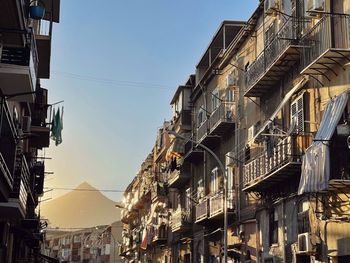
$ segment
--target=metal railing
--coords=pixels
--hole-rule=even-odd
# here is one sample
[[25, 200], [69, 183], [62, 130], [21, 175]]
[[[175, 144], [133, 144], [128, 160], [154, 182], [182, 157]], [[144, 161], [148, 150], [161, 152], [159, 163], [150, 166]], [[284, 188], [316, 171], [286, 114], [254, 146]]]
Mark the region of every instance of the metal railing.
[[159, 197], [165, 197], [166, 195], [166, 189], [164, 184], [162, 185], [157, 182], [153, 183], [151, 194], [151, 198], [152, 200]]
[[350, 15], [340, 14], [335, 15], [327, 15], [322, 17], [318, 23], [307, 32], [303, 37], [300, 42], [303, 47], [303, 54], [301, 59], [301, 63], [303, 70], [307, 67], [321, 55], [326, 51], [331, 48], [338, 49], [350, 49]]
[[181, 172], [180, 171], [180, 170], [175, 169], [174, 171], [170, 172], [169, 171], [167, 175], [168, 177], [168, 184], [171, 185], [178, 179], [181, 177], [179, 176], [183, 176]]
[[176, 209], [172, 214], [172, 219], [171, 217], [172, 224], [171, 226], [173, 231], [179, 228], [185, 224], [186, 224], [191, 222], [190, 211], [180, 207], [181, 208]]
[[34, 33], [32, 29], [31, 32], [27, 34], [21, 32], [21, 33], [14, 31], [13, 34], [25, 35], [27, 39], [26, 47], [11, 47], [3, 46], [1, 50], [0, 58], [0, 62], [4, 64], [8, 64], [22, 66], [28, 66], [31, 77], [33, 84], [34, 90], [36, 86], [38, 67], [38, 62], [39, 62], [36, 43]]
[[233, 108], [232, 110], [234, 103], [232, 102], [221, 102], [219, 106], [215, 109], [211, 115], [209, 120], [210, 130], [212, 130], [218, 123], [223, 122], [234, 122], [234, 118], [235, 119]]
[[207, 218], [208, 212], [208, 201], [205, 197], [203, 200], [199, 201], [199, 203], [195, 206], [195, 210], [196, 220], [197, 221]]
[[301, 163], [301, 158], [303, 154], [305, 149], [310, 145], [311, 141], [310, 136], [297, 135], [299, 136], [289, 136], [280, 141], [278, 144], [273, 147], [270, 147], [251, 161], [244, 165], [243, 184], [244, 187], [249, 186], [250, 183], [256, 180], [261, 179], [280, 168], [284, 165], [290, 162]]
[[294, 14], [288, 18], [282, 27], [264, 49], [263, 51], [251, 65], [248, 69], [247, 74], [247, 79], [246, 92], [261, 78], [276, 61], [285, 51], [293, 42], [297, 40], [297, 29], [298, 23], [295, 18]]
[[223, 212], [224, 206], [224, 197], [223, 192], [220, 192], [210, 197], [209, 202], [210, 212], [210, 216], [213, 216]]
[[29, 188], [30, 180], [30, 173], [29, 169], [25, 156], [22, 157], [21, 166], [21, 176], [19, 192], [19, 200], [22, 207], [25, 212], [26, 208], [28, 198], [28, 195], [30, 191], [30, 186]]
[[191, 125], [191, 110], [182, 110], [174, 120], [174, 127], [176, 127], [184, 125]]
[[209, 119], [206, 119], [197, 129], [197, 135], [196, 133], [197, 141], [201, 141], [207, 134], [209, 130], [210, 126], [209, 125]]

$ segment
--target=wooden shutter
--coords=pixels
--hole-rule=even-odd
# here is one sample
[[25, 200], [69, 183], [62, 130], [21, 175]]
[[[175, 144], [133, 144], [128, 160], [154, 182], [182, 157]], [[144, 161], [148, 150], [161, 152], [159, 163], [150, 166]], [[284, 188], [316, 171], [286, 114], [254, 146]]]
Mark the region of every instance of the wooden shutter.
[[295, 120], [296, 127], [295, 131], [298, 132], [304, 132], [304, 95], [302, 94], [293, 101], [291, 105], [291, 124], [292, 126], [292, 122]]

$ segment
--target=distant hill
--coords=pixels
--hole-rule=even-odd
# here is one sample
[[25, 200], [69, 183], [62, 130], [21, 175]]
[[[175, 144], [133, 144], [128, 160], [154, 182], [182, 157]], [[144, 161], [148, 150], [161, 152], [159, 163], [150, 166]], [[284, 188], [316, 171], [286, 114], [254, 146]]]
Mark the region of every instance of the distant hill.
[[[90, 227], [98, 225], [106, 225], [116, 221], [120, 220], [120, 209], [115, 207], [117, 203], [109, 199], [99, 191], [88, 183], [85, 182], [81, 184], [74, 190], [64, 195], [54, 199], [52, 201], [46, 202], [41, 205], [41, 217], [49, 219], [50, 227], [71, 228], [81, 228]], [[87, 190], [91, 191], [82, 191], [82, 189]]]

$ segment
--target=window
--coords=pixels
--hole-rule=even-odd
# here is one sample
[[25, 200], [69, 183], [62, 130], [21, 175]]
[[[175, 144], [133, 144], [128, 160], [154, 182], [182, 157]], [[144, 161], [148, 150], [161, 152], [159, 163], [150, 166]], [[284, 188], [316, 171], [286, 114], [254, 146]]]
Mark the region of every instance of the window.
[[278, 214], [276, 209], [272, 209], [269, 213], [269, 240], [270, 245], [277, 244], [278, 244]]
[[226, 92], [226, 101], [229, 102], [234, 102], [235, 100], [235, 94], [233, 89], [227, 89]]
[[294, 131], [298, 133], [299, 132], [304, 132], [304, 111], [303, 94], [302, 94], [294, 100], [291, 104], [291, 126]]
[[234, 174], [233, 167], [227, 167], [228, 183], [228, 208], [233, 209], [234, 207]]
[[205, 113], [203, 108], [201, 106], [198, 111], [197, 120], [197, 127], [200, 127], [201, 125], [205, 120]]
[[213, 193], [217, 193], [219, 190], [219, 180], [218, 167], [217, 167], [213, 169], [211, 173], [211, 192]]
[[212, 111], [214, 111], [219, 107], [220, 103], [219, 91], [217, 87], [212, 93]]
[[204, 197], [204, 184], [203, 179], [199, 179], [197, 183], [197, 198], [200, 199]]

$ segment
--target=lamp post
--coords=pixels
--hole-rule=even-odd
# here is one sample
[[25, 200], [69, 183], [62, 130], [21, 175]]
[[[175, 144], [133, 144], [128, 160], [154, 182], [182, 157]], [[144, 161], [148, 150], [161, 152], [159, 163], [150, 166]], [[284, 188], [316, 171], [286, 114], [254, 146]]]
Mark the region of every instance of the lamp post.
[[227, 205], [228, 193], [227, 195], [228, 189], [228, 185], [227, 172], [223, 164], [219, 158], [210, 148], [189, 138], [187, 138], [173, 131], [169, 130], [168, 133], [187, 142], [189, 141], [193, 142], [198, 148], [198, 146], [202, 148], [210, 154], [217, 162], [222, 173], [224, 177], [224, 262], [226, 263], [227, 261], [227, 239], [228, 219]]

